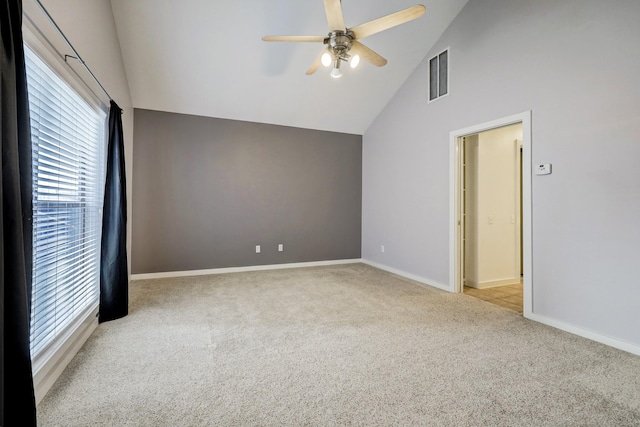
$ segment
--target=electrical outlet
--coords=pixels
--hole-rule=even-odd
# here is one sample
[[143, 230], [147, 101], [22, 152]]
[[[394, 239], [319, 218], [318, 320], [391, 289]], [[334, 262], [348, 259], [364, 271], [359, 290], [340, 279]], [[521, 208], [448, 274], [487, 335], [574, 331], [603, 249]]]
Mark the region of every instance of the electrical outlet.
[[380, 245], [380, 252], [383, 253], [385, 252], [385, 247], [384, 245]]
[[260, 245], [256, 245], [255, 249], [256, 253], [261, 253], [261, 247]]
[[283, 252], [283, 244], [278, 244], [278, 250], [279, 252]]

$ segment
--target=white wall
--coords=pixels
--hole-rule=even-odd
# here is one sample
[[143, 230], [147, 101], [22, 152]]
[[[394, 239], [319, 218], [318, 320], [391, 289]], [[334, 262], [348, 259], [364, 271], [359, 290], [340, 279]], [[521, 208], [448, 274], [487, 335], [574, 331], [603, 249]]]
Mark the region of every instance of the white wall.
[[[630, 0], [611, 3], [594, 0], [537, 1], [471, 0], [447, 29], [428, 57], [450, 46], [450, 95], [428, 105], [427, 62], [422, 62], [363, 137], [363, 255], [365, 259], [437, 285], [448, 285], [449, 247], [449, 132], [526, 111], [532, 110], [532, 163], [553, 163], [553, 175], [533, 176], [532, 203], [533, 252], [533, 316], [537, 319], [619, 342], [640, 352], [640, 293], [635, 266], [640, 250], [640, 176], [637, 165], [640, 154], [640, 57], [637, 42], [640, 38], [640, 2]], [[379, 252], [379, 244], [385, 244], [385, 253]]]
[[465, 285], [480, 288], [520, 283], [520, 237], [519, 202], [520, 198], [519, 171], [519, 143], [522, 139], [522, 126], [518, 124], [483, 132], [465, 142], [466, 175], [465, 232], [466, 237], [465, 246], [465, 255]]

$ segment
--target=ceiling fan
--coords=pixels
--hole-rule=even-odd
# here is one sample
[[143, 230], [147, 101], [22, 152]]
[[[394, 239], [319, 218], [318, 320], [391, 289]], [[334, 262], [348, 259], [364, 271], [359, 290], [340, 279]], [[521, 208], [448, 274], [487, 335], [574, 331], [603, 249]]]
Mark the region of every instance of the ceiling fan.
[[264, 36], [261, 40], [269, 42], [322, 42], [326, 47], [305, 74], [312, 75], [322, 64], [326, 67], [333, 65], [331, 76], [338, 79], [341, 75], [340, 67], [342, 62], [349, 63], [351, 68], [355, 68], [362, 59], [378, 67], [385, 66], [387, 60], [360, 42], [361, 39], [418, 18], [424, 14], [426, 9], [423, 5], [417, 5], [347, 29], [344, 22], [341, 0], [324, 0], [324, 4], [330, 32], [325, 36]]

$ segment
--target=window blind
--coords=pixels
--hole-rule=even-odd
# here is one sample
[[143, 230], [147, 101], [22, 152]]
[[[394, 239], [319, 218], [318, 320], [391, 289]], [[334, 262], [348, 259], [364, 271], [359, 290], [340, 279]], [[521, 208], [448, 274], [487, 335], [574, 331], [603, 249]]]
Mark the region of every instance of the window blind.
[[25, 45], [25, 54], [31, 123], [33, 158], [33, 280], [31, 326], [31, 351], [33, 359], [63, 335], [79, 318], [99, 302], [99, 262], [104, 181], [105, 147], [105, 112], [90, 105], [80, 96], [31, 50]]

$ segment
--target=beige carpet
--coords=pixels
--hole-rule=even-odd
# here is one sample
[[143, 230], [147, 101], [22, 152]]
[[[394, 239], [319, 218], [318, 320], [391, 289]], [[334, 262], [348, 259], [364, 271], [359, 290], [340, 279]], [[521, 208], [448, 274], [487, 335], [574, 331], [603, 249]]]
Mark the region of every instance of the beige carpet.
[[283, 270], [132, 282], [130, 290], [130, 315], [123, 319], [101, 324], [37, 409], [40, 426], [341, 426], [345, 425], [514, 426], [640, 426], [640, 358], [636, 356], [526, 320], [517, 313], [461, 294], [448, 294], [358, 263], [344, 266]]

